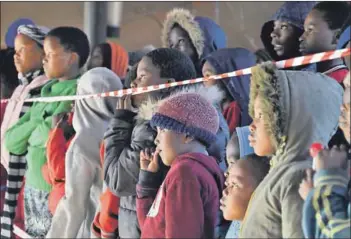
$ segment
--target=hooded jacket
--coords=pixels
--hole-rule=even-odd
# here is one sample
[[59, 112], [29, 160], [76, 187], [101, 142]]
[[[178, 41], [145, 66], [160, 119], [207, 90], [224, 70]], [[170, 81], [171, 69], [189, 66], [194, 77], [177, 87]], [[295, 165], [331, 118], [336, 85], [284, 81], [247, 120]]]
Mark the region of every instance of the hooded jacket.
[[137, 209], [138, 217], [142, 230], [141, 238], [214, 238], [214, 231], [216, 224], [219, 201], [224, 182], [224, 177], [214, 158], [198, 153], [189, 153], [178, 156], [174, 161], [163, 183], [158, 177], [158, 173], [152, 173], [142, 170], [140, 172], [137, 188], [138, 199], [137, 200]]
[[255, 67], [252, 72], [250, 98], [250, 115], [254, 115], [254, 102], [258, 94], [262, 99], [263, 104], [262, 108], [264, 122], [271, 137], [271, 140], [278, 150], [271, 158], [271, 168], [268, 174], [259, 185], [252, 196], [241, 228], [240, 238], [303, 238], [301, 223], [303, 202], [298, 193], [299, 185], [304, 176], [305, 169], [309, 168], [313, 165], [309, 155], [309, 148], [315, 141], [326, 145], [337, 129], [342, 101], [342, 87], [332, 79], [321, 74], [301, 71], [283, 71], [275, 69], [273, 65], [266, 64], [259, 67]]
[[[136, 213], [136, 185], [138, 181], [140, 167], [139, 163], [140, 159], [139, 156], [142, 149], [156, 147], [154, 143], [157, 133], [150, 125], [149, 122], [156, 111], [160, 100], [150, 99], [140, 106], [138, 114], [124, 110], [118, 110], [110, 123], [109, 128], [106, 132], [104, 141], [106, 149], [104, 165], [104, 180], [110, 191], [120, 198], [119, 224], [118, 226], [120, 238], [139, 238], [141, 234]], [[218, 160], [221, 156], [225, 157], [225, 148], [229, 138], [229, 132], [223, 116], [220, 119], [220, 129], [217, 135], [218, 137], [217, 141], [212, 144], [207, 152]], [[183, 89], [180, 91], [195, 92], [205, 96], [215, 105], [219, 103], [223, 98], [223, 94], [217, 87], [207, 88], [202, 86], [191, 87]], [[161, 163], [159, 164], [163, 165], [162, 170], [166, 175], [168, 168]]]
[[[49, 238], [91, 238], [91, 227], [98, 204], [103, 182], [101, 172], [101, 165], [99, 156], [101, 142], [109, 121], [113, 116], [117, 102], [117, 97], [105, 97], [107, 98], [89, 99], [76, 101], [75, 106], [73, 120], [73, 126], [76, 132], [66, 154], [65, 171], [66, 175], [65, 188], [65, 197], [61, 199], [57, 207], [56, 212], [53, 218], [51, 227], [46, 237]], [[83, 75], [80, 80], [78, 85], [77, 94], [80, 95], [99, 93], [122, 89], [122, 84], [119, 78], [111, 71], [105, 68], [94, 68]]]
[[284, 60], [279, 57], [274, 50], [273, 46], [271, 43], [272, 39], [270, 35], [273, 31], [274, 21], [278, 20], [287, 22], [293, 25], [299, 29], [303, 32], [304, 30], [304, 21], [308, 14], [316, 4], [316, 1], [302, 2], [304, 1], [286, 1], [277, 11], [272, 17], [272, 18], [263, 25], [261, 31], [261, 40], [265, 48], [269, 53], [272, 58], [276, 61], [280, 60]]
[[202, 64], [200, 64], [205, 57], [214, 51], [226, 47], [227, 43], [227, 38], [222, 28], [211, 19], [206, 17], [197, 16], [193, 16], [189, 11], [185, 9], [175, 8], [167, 14], [163, 27], [161, 40], [162, 40], [163, 47], [169, 48], [169, 35], [171, 31], [175, 24], [179, 25], [187, 32], [199, 58], [199, 65], [196, 65], [197, 70], [201, 72]]
[[[215, 69], [217, 74], [220, 74], [230, 72], [247, 68], [254, 66], [256, 63], [256, 59], [255, 55], [248, 50], [243, 48], [227, 48], [223, 49], [220, 49], [212, 53], [204, 59], [204, 63], [206, 61], [210, 63]], [[230, 127], [230, 133], [234, 132], [235, 128], [245, 126], [251, 124], [251, 119], [248, 113], [249, 98], [250, 84], [250, 76], [246, 75], [242, 75], [244, 76], [232, 77], [221, 80], [221, 82], [225, 89], [229, 94], [232, 100], [238, 103], [240, 110], [238, 115], [239, 121], [237, 125], [233, 125], [230, 123], [232, 118], [236, 116], [226, 117], [227, 122]]]

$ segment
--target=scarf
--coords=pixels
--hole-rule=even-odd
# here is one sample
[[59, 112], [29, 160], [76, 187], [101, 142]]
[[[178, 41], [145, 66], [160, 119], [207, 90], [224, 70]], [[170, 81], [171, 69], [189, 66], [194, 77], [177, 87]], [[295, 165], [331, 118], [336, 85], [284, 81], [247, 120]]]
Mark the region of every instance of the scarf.
[[[26, 170], [27, 164], [26, 160], [25, 155], [12, 155], [11, 153], [8, 168], [7, 187], [5, 195], [5, 199], [3, 211], [3, 214], [1, 218], [1, 238], [6, 238], [10, 239], [12, 236], [13, 226], [13, 222], [15, 215], [17, 204], [18, 197], [23, 184], [23, 181]], [[21, 85], [28, 85], [33, 79], [43, 74], [44, 73], [42, 69], [29, 73], [25, 75], [19, 73], [18, 77]], [[33, 103], [31, 102], [24, 102], [20, 115], [20, 118], [29, 110]], [[39, 88], [32, 89], [29, 94], [29, 98], [39, 97], [41, 87], [37, 87]]]

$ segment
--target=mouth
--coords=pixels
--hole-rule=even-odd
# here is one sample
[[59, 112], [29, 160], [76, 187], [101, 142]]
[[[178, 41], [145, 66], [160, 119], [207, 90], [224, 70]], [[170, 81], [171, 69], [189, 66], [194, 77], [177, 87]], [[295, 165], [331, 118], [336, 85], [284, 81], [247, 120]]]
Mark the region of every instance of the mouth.
[[220, 208], [222, 211], [225, 207], [224, 199], [222, 198], [220, 201]]
[[249, 142], [249, 144], [252, 148], [254, 146], [256, 142], [255, 138], [251, 133], [248, 138]]

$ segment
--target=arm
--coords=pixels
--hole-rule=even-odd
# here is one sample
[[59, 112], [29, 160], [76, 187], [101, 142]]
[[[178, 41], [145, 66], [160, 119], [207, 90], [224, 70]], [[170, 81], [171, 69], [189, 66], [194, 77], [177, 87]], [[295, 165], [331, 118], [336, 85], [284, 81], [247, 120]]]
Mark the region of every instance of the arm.
[[97, 175], [97, 170], [102, 170], [89, 159], [82, 158], [82, 155], [72, 153], [72, 155], [67, 155], [66, 166], [65, 196], [60, 201], [57, 207], [54, 217], [53, 216], [51, 227], [46, 237], [47, 238], [76, 238], [83, 222], [86, 216], [86, 210], [90, 207], [89, 204], [90, 190], [94, 180], [96, 180]]
[[140, 166], [140, 151], [145, 148], [150, 148], [155, 147], [154, 140], [156, 132], [149, 127], [146, 121], [142, 123], [138, 124], [133, 127], [131, 120], [127, 121], [123, 115], [116, 114], [116, 116], [113, 121], [117, 122], [115, 127], [109, 129], [105, 135], [105, 145], [106, 149], [104, 167], [104, 179], [106, 184], [113, 193], [118, 196], [132, 196], [136, 195], [136, 185], [138, 181]]
[[348, 180], [346, 171], [342, 169], [322, 169], [317, 172], [314, 177], [314, 182], [315, 188], [311, 197], [312, 204], [316, 213], [315, 216], [317, 219], [315, 223], [317, 229], [315, 233], [316, 238], [350, 238], [350, 215], [348, 215], [348, 208], [350, 205], [347, 189]]
[[[136, 203], [137, 209], [137, 215], [140, 227], [142, 229], [146, 217], [150, 209], [157, 194], [159, 187], [160, 186], [162, 182], [162, 178], [161, 173], [154, 173], [144, 170], [140, 170], [139, 177], [139, 181], [136, 189], [137, 193], [137, 199]], [[161, 193], [163, 192], [158, 192]]]
[[201, 196], [201, 191], [200, 186], [198, 182], [194, 180], [174, 179], [169, 184], [167, 187], [166, 200], [165, 204], [166, 238], [201, 238], [204, 230], [204, 217], [203, 202]]
[[26, 153], [28, 145], [28, 141], [34, 129], [41, 123], [41, 119], [36, 119], [30, 120], [31, 110], [29, 110], [26, 114], [21, 117], [18, 122], [9, 129], [7, 131], [5, 134], [5, 145], [9, 152], [16, 155], [23, 155]]

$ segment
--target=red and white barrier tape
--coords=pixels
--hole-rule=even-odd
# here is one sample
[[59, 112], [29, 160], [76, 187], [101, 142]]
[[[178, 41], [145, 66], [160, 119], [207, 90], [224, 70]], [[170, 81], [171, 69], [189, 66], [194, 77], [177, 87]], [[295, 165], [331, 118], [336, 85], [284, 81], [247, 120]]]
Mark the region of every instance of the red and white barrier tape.
[[[251, 74], [252, 67], [243, 69], [218, 75], [216, 75], [206, 78], [198, 78], [179, 82], [167, 83], [163, 84], [144, 87], [126, 89], [102, 93], [97, 94], [81, 95], [67, 96], [45, 97], [29, 99], [26, 99], [25, 102], [50, 102], [65, 101], [87, 99], [92, 98], [115, 97], [119, 97], [132, 94], [133, 95], [155, 91], [161, 89], [197, 83], [205, 81], [210, 79], [217, 80], [226, 78], [231, 77]], [[311, 55], [303, 56], [286, 60], [275, 62], [276, 67], [281, 69], [294, 67], [338, 58], [344, 57], [350, 55], [350, 48], [343, 49], [315, 54]], [[0, 102], [5, 102], [9, 101], [9, 99], [5, 99]]]
[[27, 239], [34, 238], [32, 237], [24, 231], [15, 225], [13, 226], [14, 228], [13, 230], [14, 234], [15, 234], [21, 238], [23, 239]]

